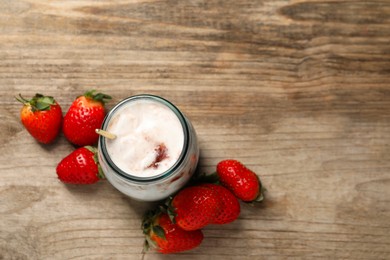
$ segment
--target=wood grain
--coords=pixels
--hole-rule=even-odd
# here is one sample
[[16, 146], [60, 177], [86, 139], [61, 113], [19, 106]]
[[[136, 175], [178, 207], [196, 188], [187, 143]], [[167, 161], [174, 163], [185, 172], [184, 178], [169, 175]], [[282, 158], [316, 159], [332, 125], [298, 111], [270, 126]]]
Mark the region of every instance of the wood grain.
[[[210, 259], [316, 259], [390, 259], [390, 1], [326, 1], [284, 0], [242, 1], [194, 0], [68, 1], [0, 0], [0, 144], [0, 259]], [[268, 190], [265, 203], [254, 208], [243, 204], [240, 219], [229, 225], [208, 227], [204, 230], [205, 241], [198, 249], [171, 256], [162, 256], [152, 252], [142, 253], [141, 215], [152, 205], [134, 201], [120, 194], [106, 181], [87, 187], [65, 186], [57, 180], [55, 170], [56, 164], [74, 148], [61, 136], [53, 145], [43, 146], [34, 141], [22, 127], [19, 120], [20, 104], [13, 98], [20, 93], [27, 97], [37, 92], [55, 96], [65, 112], [76, 96], [93, 87], [114, 97], [107, 105], [108, 109], [125, 97], [140, 93], [148, 93], [160, 95], [172, 101], [191, 119], [198, 133], [201, 151], [199, 172], [212, 172], [217, 162], [225, 158], [237, 158], [258, 173]]]

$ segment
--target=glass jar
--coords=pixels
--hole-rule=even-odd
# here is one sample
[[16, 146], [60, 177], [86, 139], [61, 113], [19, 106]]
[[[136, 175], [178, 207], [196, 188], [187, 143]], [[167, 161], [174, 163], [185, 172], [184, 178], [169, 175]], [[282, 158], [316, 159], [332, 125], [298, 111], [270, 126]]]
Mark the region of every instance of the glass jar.
[[[173, 165], [166, 170], [152, 176], [141, 176], [139, 173], [135, 174], [118, 166], [118, 163], [114, 163], [115, 159], [110, 154], [109, 149], [112, 141], [100, 135], [98, 145], [98, 156], [100, 165], [108, 181], [118, 190], [128, 196], [137, 200], [146, 201], [156, 201], [166, 198], [180, 189], [187, 183], [195, 171], [198, 161], [199, 155], [199, 151], [196, 133], [191, 123], [180, 111], [177, 107], [167, 100], [161, 97], [153, 95], [143, 94], [127, 98], [121, 101], [108, 112], [102, 124], [102, 129], [106, 131], [109, 127], [121, 113], [127, 113], [125, 108], [134, 105], [134, 101], [139, 103], [146, 102], [156, 102], [169, 109], [179, 121], [178, 125], [181, 127], [183, 135], [183, 143], [179, 156], [173, 161]], [[168, 138], [176, 138], [169, 132], [165, 131], [165, 134], [172, 135]], [[137, 111], [138, 115], [143, 117], [142, 111]], [[120, 146], [122, 142], [121, 139], [116, 139]], [[169, 124], [169, 122], [164, 123]]]

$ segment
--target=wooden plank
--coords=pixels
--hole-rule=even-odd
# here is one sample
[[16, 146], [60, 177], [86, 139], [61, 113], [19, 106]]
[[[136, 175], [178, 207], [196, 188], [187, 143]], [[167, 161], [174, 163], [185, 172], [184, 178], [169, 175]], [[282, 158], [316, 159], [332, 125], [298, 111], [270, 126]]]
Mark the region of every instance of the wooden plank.
[[[320, 258], [343, 259], [388, 259], [390, 254], [390, 174], [390, 3], [386, 1], [289, 1], [285, 0], [241, 1], [138, 1], [70, 1], [0, 0], [0, 132], [0, 259], [208, 259], [283, 259], [290, 258], [307, 259]], [[243, 162], [260, 176], [268, 190], [265, 202], [255, 207], [243, 205], [239, 221], [223, 226], [209, 226], [204, 229], [205, 239], [199, 248], [176, 255], [162, 256], [152, 252], [142, 254], [143, 237], [140, 227], [142, 213], [154, 205], [132, 200], [119, 193], [106, 181], [87, 187], [76, 187], [62, 184], [56, 179], [55, 168], [59, 161], [74, 149], [61, 135], [54, 144], [46, 146], [39, 144], [32, 139], [19, 121], [20, 104], [13, 97], [21, 93], [28, 98], [37, 92], [55, 96], [65, 113], [74, 98], [93, 87], [114, 97], [107, 105], [108, 110], [122, 99], [134, 94], [145, 93], [161, 95], [174, 103], [191, 119], [198, 133], [201, 152], [198, 172], [213, 172], [218, 161], [227, 158], [235, 158]]]

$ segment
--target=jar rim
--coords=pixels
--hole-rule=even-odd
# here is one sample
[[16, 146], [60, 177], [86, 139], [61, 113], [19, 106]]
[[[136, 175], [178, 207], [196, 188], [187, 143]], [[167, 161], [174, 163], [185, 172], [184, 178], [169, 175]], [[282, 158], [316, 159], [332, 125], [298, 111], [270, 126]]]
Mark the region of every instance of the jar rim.
[[101, 148], [103, 158], [109, 166], [114, 172], [127, 180], [137, 182], [148, 182], [155, 181], [167, 178], [172, 175], [175, 171], [182, 163], [185, 158], [188, 149], [189, 143], [189, 128], [186, 120], [184, 116], [180, 110], [172, 103], [166, 99], [160, 96], [149, 94], [138, 94], [126, 98], [117, 103], [107, 114], [104, 119], [101, 126], [102, 130], [106, 130], [110, 120], [113, 116], [121, 107], [129, 102], [136, 100], [145, 99], [159, 102], [167, 107], [176, 115], [179, 120], [181, 124], [184, 136], [184, 140], [182, 150], [179, 157], [173, 165], [168, 169], [160, 174], [148, 177], [141, 177], [129, 174], [125, 172], [116, 165], [111, 159], [108, 153], [106, 145], [106, 138], [100, 135], [98, 141]]

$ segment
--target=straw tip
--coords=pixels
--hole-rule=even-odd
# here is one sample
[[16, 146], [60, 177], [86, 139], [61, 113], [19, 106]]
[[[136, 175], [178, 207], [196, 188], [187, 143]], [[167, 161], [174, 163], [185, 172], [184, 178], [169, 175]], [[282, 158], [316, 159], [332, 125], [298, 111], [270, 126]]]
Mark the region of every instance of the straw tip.
[[114, 134], [101, 129], [95, 129], [95, 132], [100, 135], [106, 138], [111, 139], [115, 139], [116, 137], [116, 135]]

